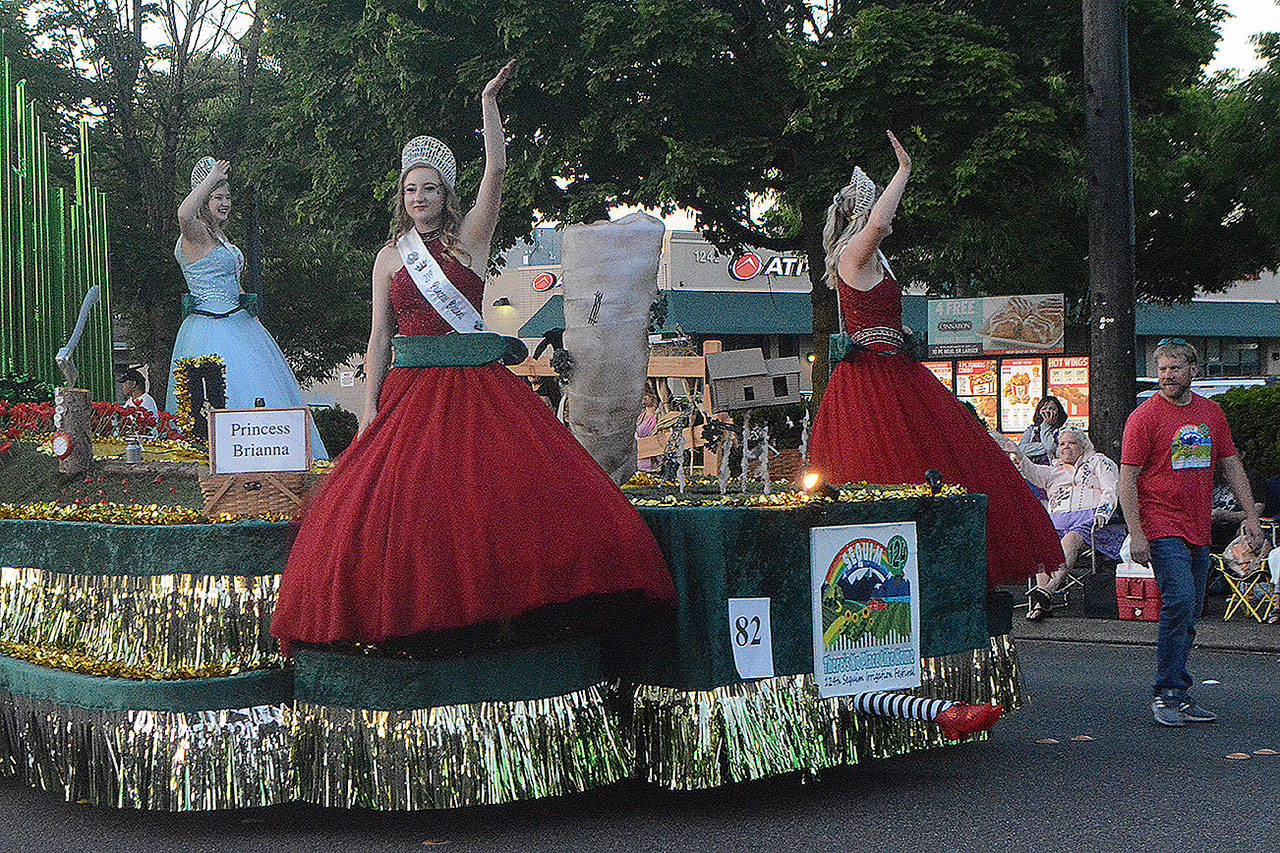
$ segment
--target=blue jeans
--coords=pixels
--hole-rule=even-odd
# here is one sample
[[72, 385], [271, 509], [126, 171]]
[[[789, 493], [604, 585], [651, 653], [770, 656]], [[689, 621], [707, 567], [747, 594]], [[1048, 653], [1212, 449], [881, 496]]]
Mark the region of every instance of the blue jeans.
[[1195, 637], [1195, 621], [1203, 607], [1209, 571], [1209, 550], [1207, 546], [1192, 545], [1180, 537], [1160, 537], [1150, 541], [1151, 564], [1162, 599], [1157, 644], [1157, 678], [1153, 687], [1154, 693], [1182, 699], [1193, 682], [1187, 671], [1187, 662]]

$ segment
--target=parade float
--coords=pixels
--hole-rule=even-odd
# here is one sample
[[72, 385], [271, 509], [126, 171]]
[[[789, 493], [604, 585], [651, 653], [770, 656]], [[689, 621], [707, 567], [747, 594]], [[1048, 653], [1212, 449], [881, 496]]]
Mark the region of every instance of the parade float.
[[[297, 803], [396, 810], [464, 807], [554, 796], [634, 780], [672, 790], [700, 789], [788, 773], [809, 773], [947, 744], [947, 730], [930, 719], [954, 701], [1014, 709], [1021, 703], [1010, 631], [1011, 602], [988, 595], [985, 556], [986, 498], [947, 484], [816, 486], [764, 481], [686, 480], [682, 455], [674, 483], [636, 474], [624, 489], [653, 533], [679, 596], [674, 610], [617, 599], [591, 621], [520, 623], [405, 645], [304, 647], [287, 659], [267, 630], [295, 529], [269, 498], [270, 469], [235, 480], [236, 501], [210, 492], [205, 446], [190, 439], [217, 389], [217, 364], [192, 364], [176, 418], [159, 420], [98, 401], [86, 410], [83, 471], [59, 470], [68, 409], [55, 402], [7, 402], [0, 411], [0, 670], [0, 773], [78, 803], [175, 812]], [[5, 255], [5, 370], [33, 373], [63, 362], [64, 392], [74, 383], [72, 343], [78, 339], [90, 397], [102, 401], [111, 394], [105, 300], [78, 335], [71, 319], [94, 284], [105, 297], [105, 263], [84, 265], [91, 277], [60, 274], [58, 288], [28, 285]], [[609, 403], [625, 358], [603, 366], [591, 356], [589, 339], [616, 341], [620, 334], [566, 330], [578, 367], [574, 434], [602, 445], [619, 480], [634, 469], [635, 439], [585, 417], [594, 404], [635, 421], [634, 395]], [[105, 230], [95, 229], [78, 257], [101, 258]], [[581, 305], [587, 327], [601, 322], [598, 297]], [[284, 491], [303, 490], [326, 469], [318, 464]], [[17, 196], [4, 195], [4, 229], [12, 229]], [[95, 199], [84, 161], [79, 203]], [[642, 302], [625, 308], [630, 323], [644, 314]], [[29, 159], [37, 144], [3, 152]], [[39, 343], [14, 332], [43, 327]]]

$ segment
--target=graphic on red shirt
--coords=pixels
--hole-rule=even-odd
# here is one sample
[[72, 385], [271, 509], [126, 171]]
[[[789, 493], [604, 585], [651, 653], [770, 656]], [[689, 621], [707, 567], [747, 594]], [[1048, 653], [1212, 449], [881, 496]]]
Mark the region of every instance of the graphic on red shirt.
[[1178, 536], [1195, 545], [1209, 545], [1214, 467], [1219, 460], [1237, 455], [1224, 414], [1216, 403], [1196, 394], [1187, 406], [1177, 406], [1158, 394], [1148, 399], [1131, 414], [1125, 426], [1121, 463], [1140, 467], [1137, 486], [1143, 532], [1148, 540], [1164, 536]]
[[1172, 439], [1171, 450], [1171, 468], [1176, 469], [1211, 467], [1213, 460], [1211, 435], [1207, 424], [1193, 425], [1188, 424], [1180, 428]]

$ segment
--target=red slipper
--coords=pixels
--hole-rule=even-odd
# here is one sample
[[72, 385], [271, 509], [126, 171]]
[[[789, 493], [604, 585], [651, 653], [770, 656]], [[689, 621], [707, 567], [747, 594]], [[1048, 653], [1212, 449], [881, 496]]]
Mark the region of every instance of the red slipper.
[[1001, 716], [1003, 709], [1000, 704], [987, 704], [975, 705], [956, 703], [941, 713], [935, 720], [942, 730], [945, 737], [951, 740], [960, 740], [972, 734], [989, 730]]

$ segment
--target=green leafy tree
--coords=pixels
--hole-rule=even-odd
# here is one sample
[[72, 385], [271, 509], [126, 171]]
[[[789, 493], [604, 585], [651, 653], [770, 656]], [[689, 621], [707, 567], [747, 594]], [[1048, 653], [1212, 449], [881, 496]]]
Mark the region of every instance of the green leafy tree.
[[[822, 282], [821, 226], [826, 204], [856, 163], [883, 181], [893, 168], [882, 130], [896, 128], [916, 160], [913, 181], [887, 249], [901, 274], [940, 293], [965, 294], [1063, 290], [1085, 311], [1087, 231], [1085, 219], [1080, 9], [1075, 0], [1028, 4], [1012, 0], [817, 4], [738, 0], [527, 0], [444, 2], [302, 0], [280, 6], [268, 21], [266, 44], [284, 66], [288, 98], [275, 123], [279, 149], [313, 157], [309, 184], [299, 185], [297, 219], [371, 249], [384, 235], [397, 146], [412, 133], [432, 132], [451, 142], [460, 157], [463, 195], [477, 180], [480, 156], [475, 92], [508, 53], [518, 58], [518, 76], [503, 102], [511, 142], [502, 231], [508, 239], [526, 231], [531, 213], [567, 222], [597, 218], [618, 204], [692, 208], [705, 235], [725, 249], [744, 244], [806, 252], [810, 260], [817, 336], [834, 330], [834, 301]], [[1218, 287], [1274, 257], [1275, 243], [1255, 217], [1230, 177], [1246, 166], [1237, 141], [1261, 130], [1256, 94], [1275, 95], [1257, 80], [1240, 87], [1200, 78], [1215, 45], [1222, 9], [1209, 0], [1134, 0], [1130, 8], [1140, 291], [1163, 298], [1184, 298], [1196, 286]], [[753, 220], [752, 203], [764, 198], [774, 204], [768, 214]], [[1207, 139], [1207, 130], [1227, 118], [1234, 120]]]
[[148, 3], [105, 0], [40, 0], [30, 5], [38, 14], [38, 29], [57, 52], [58, 60], [83, 83], [83, 95], [74, 108], [79, 114], [95, 118], [95, 164], [100, 186], [108, 197], [109, 252], [115, 308], [127, 317], [135, 348], [149, 361], [152, 394], [163, 399], [184, 282], [171, 253], [177, 238], [175, 207], [187, 190], [186, 173], [209, 137], [200, 122], [201, 106], [237, 87], [252, 84], [242, 71], [257, 55], [240, 49], [235, 33], [246, 32], [251, 44], [255, 11], [252, 0], [157, 0]]

